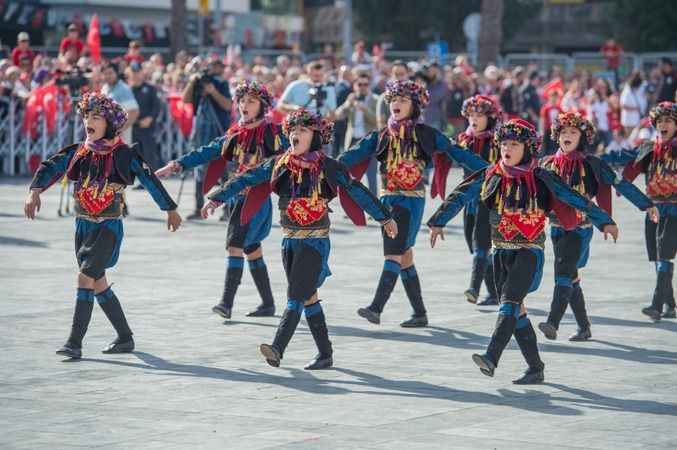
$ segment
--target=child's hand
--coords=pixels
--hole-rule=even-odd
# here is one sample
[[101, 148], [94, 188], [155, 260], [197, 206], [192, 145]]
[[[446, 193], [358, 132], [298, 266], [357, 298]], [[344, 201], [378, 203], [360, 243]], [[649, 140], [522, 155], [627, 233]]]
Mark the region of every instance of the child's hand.
[[393, 220], [391, 219], [383, 225], [384, 230], [386, 234], [389, 238], [393, 239], [397, 236], [398, 232], [398, 228], [397, 223]]
[[607, 240], [609, 235], [611, 235], [615, 243], [618, 239], [619, 231], [618, 226], [609, 224], [604, 226], [603, 231], [604, 235], [604, 239]]
[[29, 194], [25, 202], [24, 208], [24, 212], [26, 217], [32, 220], [36, 217], [36, 212], [39, 212], [41, 205], [40, 195], [40, 191], [34, 188]]
[[652, 207], [648, 209], [647, 208], [647, 212], [651, 221], [655, 223], [659, 223], [659, 212], [657, 208], [656, 207]]
[[172, 174], [181, 172], [182, 168], [180, 164], [176, 161], [170, 161], [163, 167], [155, 171], [155, 175], [160, 178], [168, 176]]
[[444, 240], [444, 236], [443, 227], [430, 227], [430, 240], [431, 248], [434, 248], [437, 240], [438, 235], [442, 240]]
[[214, 213], [215, 209], [216, 209], [222, 205], [222, 203], [217, 201], [211, 200], [209, 200], [204, 206], [201, 211], [201, 215], [203, 219], [207, 219], [208, 217]]
[[182, 218], [181, 217], [176, 210], [167, 211], [167, 228], [172, 232], [178, 230], [182, 222]]

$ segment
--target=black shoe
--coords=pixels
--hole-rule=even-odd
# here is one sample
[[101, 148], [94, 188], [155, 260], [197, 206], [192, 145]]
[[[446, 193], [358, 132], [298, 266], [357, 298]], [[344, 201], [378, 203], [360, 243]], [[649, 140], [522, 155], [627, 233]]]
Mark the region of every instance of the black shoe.
[[476, 304], [479, 297], [479, 296], [478, 292], [471, 288], [465, 291], [464, 294], [466, 298], [466, 299], [469, 303]]
[[668, 318], [672, 319], [677, 318], [677, 315], [676, 310], [674, 307], [670, 307], [663, 313], [662, 318]]
[[67, 343], [55, 352], [56, 354], [68, 357], [72, 359], [80, 359], [82, 356], [82, 352], [81, 348], [76, 348], [71, 346]]
[[260, 344], [260, 351], [266, 360], [269, 365], [273, 367], [279, 367], [281, 359], [280, 352], [274, 347], [270, 345], [266, 344]]
[[132, 337], [127, 338], [123, 340], [119, 337], [106, 347], [106, 348], [102, 350], [102, 353], [107, 354], [111, 354], [130, 353], [134, 351], [135, 345], [134, 341]]
[[571, 336], [570, 335], [569, 341], [574, 341], [572, 342], [581, 341], [586, 341], [590, 339], [592, 337], [590, 328], [585, 328], [587, 329], [579, 329], [578, 332]]
[[472, 358], [473, 362], [478, 366], [482, 374], [487, 375], [485, 376], [493, 377], [496, 366], [486, 355], [474, 354], [473, 353]]
[[317, 354], [315, 358], [307, 365], [303, 368], [306, 370], [320, 370], [329, 368], [333, 366], [333, 360], [332, 355], [326, 356], [320, 355], [322, 354]]
[[202, 217], [200, 211], [195, 211], [197, 212], [192, 213], [185, 218], [188, 220], [202, 220]]
[[656, 322], [660, 321], [661, 317], [661, 311], [657, 310], [653, 306], [649, 306], [642, 309], [642, 313], [647, 316], [649, 316], [652, 320]]
[[217, 314], [226, 319], [230, 319], [232, 314], [232, 308], [229, 308], [224, 305], [225, 304], [219, 303], [212, 308], [212, 312], [213, 312]]
[[360, 316], [366, 319], [371, 323], [376, 324], [380, 324], [380, 313], [375, 312], [368, 308], [360, 308], [357, 312], [359, 316]]
[[539, 384], [544, 382], [544, 370], [540, 369], [536, 370], [528, 369], [523, 376], [517, 379], [512, 381], [514, 385], [515, 384], [520, 385], [535, 384]]
[[421, 316], [413, 316], [409, 319], [400, 323], [400, 326], [404, 328], [417, 328], [424, 327], [428, 326], [428, 320], [426, 314]]
[[554, 325], [548, 322], [541, 322], [543, 323], [539, 323], [538, 327], [543, 333], [547, 339], [552, 340], [556, 340], [557, 338], [557, 330]]
[[259, 305], [256, 309], [246, 314], [247, 317], [270, 317], [274, 316], [275, 312], [275, 306], [267, 306]]
[[485, 299], [477, 303], [478, 306], [489, 306], [498, 305], [499, 303], [497, 298], [489, 296], [488, 295]]

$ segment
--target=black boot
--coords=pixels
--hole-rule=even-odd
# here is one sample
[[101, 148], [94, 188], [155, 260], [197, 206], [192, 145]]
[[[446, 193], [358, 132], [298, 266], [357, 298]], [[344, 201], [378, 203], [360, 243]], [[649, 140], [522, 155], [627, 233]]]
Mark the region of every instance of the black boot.
[[82, 341], [85, 335], [92, 316], [93, 306], [93, 290], [78, 288], [77, 296], [70, 335], [65, 345], [56, 351], [57, 354], [74, 359], [80, 359], [82, 355]]
[[376, 324], [380, 324], [380, 315], [394, 288], [400, 273], [400, 265], [394, 261], [386, 260], [384, 266], [374, 298], [370, 306], [358, 309], [358, 315], [365, 318], [370, 322]]
[[328, 368], [333, 365], [333, 351], [331, 343], [328, 337], [328, 331], [325, 316], [319, 302], [305, 309], [307, 322], [316, 345], [318, 349], [318, 353], [312, 361], [303, 368], [307, 370], [319, 370]]
[[557, 284], [556, 284], [554, 289], [550, 312], [546, 322], [539, 323], [539, 328], [544, 334], [547, 339], [554, 340], [557, 338], [557, 331], [562, 318], [565, 312], [573, 291], [573, 287]]
[[663, 313], [663, 305], [666, 304], [674, 303], [674, 295], [672, 285], [672, 264], [668, 262], [661, 262], [663, 261], [657, 263], [657, 274], [656, 285], [651, 305], [642, 309], [642, 313], [648, 316], [654, 321], [659, 322]]
[[485, 275], [487, 263], [486, 257], [480, 256], [474, 256], [473, 260], [471, 273], [470, 286], [464, 293], [467, 301], [474, 304], [477, 303], [479, 296], [481, 286]]
[[411, 266], [401, 271], [400, 276], [409, 300], [413, 310], [413, 314], [411, 318], [401, 323], [400, 326], [406, 328], [424, 327], [428, 325], [428, 321], [425, 307], [422, 298], [420, 281], [415, 266]]
[[667, 269], [658, 273], [658, 284], [660, 285], [666, 309], [662, 316], [664, 318], [676, 318], [677, 316], [675, 308], [675, 301], [673, 285], [673, 279], [674, 267], [673, 263], [667, 263]]
[[520, 328], [515, 328], [514, 335], [523, 356], [528, 365], [528, 369], [523, 376], [513, 381], [514, 384], [536, 384], [544, 382], [544, 365], [540, 357], [537, 344], [537, 337], [533, 327], [530, 321], [526, 316], [521, 316], [518, 322]]
[[268, 273], [267, 268], [262, 257], [249, 262], [250, 272], [255, 284], [261, 298], [262, 302], [256, 309], [248, 313], [247, 316], [252, 317], [267, 317], [274, 316], [275, 310], [274, 299]]
[[483, 301], [477, 303], [478, 306], [487, 306], [498, 305], [498, 296], [496, 288], [494, 279], [493, 266], [492, 259], [489, 259], [488, 262], [484, 280], [487, 290], [487, 295]]
[[260, 349], [268, 364], [274, 367], [279, 367], [282, 358], [285, 350], [291, 339], [299, 323], [303, 307], [303, 303], [289, 300], [283, 314], [277, 329], [275, 337], [272, 345], [265, 344], [261, 344]]
[[222, 297], [220, 303], [212, 307], [212, 311], [224, 318], [229, 319], [231, 318], [234, 299], [243, 274], [243, 268], [244, 258], [229, 256], [228, 259], [228, 266], [226, 272]]
[[101, 352], [107, 354], [125, 353], [129, 353], [133, 351], [135, 346], [131, 331], [120, 303], [117, 297], [110, 288], [96, 295], [97, 301], [117, 333], [117, 338]]
[[587, 314], [583, 292], [579, 282], [573, 284], [573, 291], [569, 303], [576, 320], [578, 327], [578, 331], [568, 339], [571, 341], [584, 341], [589, 339], [592, 337], [591, 333], [590, 322]]
[[[504, 350], [513, 334], [516, 324], [516, 319], [514, 314], [506, 315], [499, 313], [491, 340], [484, 355], [473, 355], [473, 360], [478, 366], [483, 374], [489, 376], [493, 376], [494, 371], [497, 366], [503, 351]], [[519, 308], [520, 305], [512, 304], [509, 309]]]

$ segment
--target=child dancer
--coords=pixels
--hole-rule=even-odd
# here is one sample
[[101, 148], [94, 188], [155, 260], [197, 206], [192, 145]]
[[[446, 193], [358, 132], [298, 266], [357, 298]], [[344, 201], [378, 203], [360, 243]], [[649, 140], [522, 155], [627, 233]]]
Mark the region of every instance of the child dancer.
[[[473, 257], [470, 285], [464, 294], [469, 302], [484, 306], [498, 304], [493, 276], [493, 266], [490, 252], [491, 248], [490, 228], [488, 218], [488, 209], [480, 202], [473, 202], [464, 209], [464, 232], [467, 244]], [[498, 159], [497, 151], [491, 142], [495, 128], [498, 124], [499, 110], [496, 104], [491, 98], [481, 95], [476, 95], [465, 100], [462, 106], [462, 114], [469, 122], [468, 128], [458, 136], [458, 143], [461, 147], [478, 155], [489, 164], [494, 164]], [[478, 303], [480, 288], [484, 279], [488, 294], [484, 300]], [[471, 176], [471, 172], [465, 169], [465, 177]]]
[[431, 247], [435, 245], [438, 236], [443, 238], [443, 226], [468, 203], [478, 198], [489, 209], [493, 248], [494, 276], [500, 302], [498, 317], [490, 343], [485, 354], [473, 354], [473, 360], [484, 375], [493, 376], [501, 355], [513, 334], [528, 365], [528, 369], [523, 376], [513, 381], [517, 384], [541, 383], [544, 379], [544, 365], [539, 356], [535, 331], [527, 315], [524, 300], [528, 293], [535, 291], [540, 284], [544, 259], [545, 227], [546, 213], [552, 209], [553, 200], [557, 200], [585, 213], [595, 225], [607, 235], [617, 239], [618, 229], [608, 214], [566, 185], [561, 179], [550, 172], [538, 167], [536, 155], [539, 144], [537, 134], [533, 125], [521, 119], [513, 119], [498, 128], [494, 137], [494, 144], [500, 149], [501, 161], [486, 169], [478, 172], [464, 181], [453, 191], [428, 222], [431, 232]]
[[[649, 260], [655, 263], [657, 275], [656, 285], [651, 304], [642, 309], [642, 313], [657, 321], [663, 318], [676, 318], [674, 292], [673, 288], [674, 260], [677, 249], [677, 140], [676, 136], [677, 126], [677, 104], [665, 101], [655, 106], [650, 112], [651, 123], [657, 132], [655, 142], [644, 145], [633, 151], [625, 151], [618, 155], [605, 155], [605, 159], [610, 162], [626, 164], [623, 176], [631, 182], [641, 173], [645, 174], [647, 196], [656, 204], [659, 218], [647, 214], [645, 222], [645, 231], [646, 243]], [[663, 305], [668, 306], [663, 313]]]
[[[646, 210], [653, 207], [653, 203], [638, 189], [626, 180], [618, 180], [612, 168], [597, 157], [588, 153], [595, 141], [595, 131], [591, 122], [574, 112], [561, 113], [553, 123], [551, 133], [552, 138], [559, 146], [556, 154], [543, 158], [541, 166], [562, 178], [567, 185], [589, 199], [596, 198], [598, 204], [611, 216], [611, 186], [628, 199], [639, 209]], [[576, 226], [569, 231], [562, 227], [555, 214], [550, 214], [551, 232], [555, 259], [554, 264], [555, 284], [550, 311], [546, 322], [539, 323], [539, 328], [549, 340], [556, 339], [558, 327], [568, 305], [570, 305], [578, 326], [577, 332], [568, 339], [572, 341], [583, 341], [591, 338], [590, 321], [587, 314], [583, 293], [581, 288], [579, 270], [587, 264], [593, 232], [591, 221], [584, 215], [555, 202], [554, 208], [558, 210], [558, 215], [564, 217]]]
[[81, 358], [83, 340], [91, 318], [95, 298], [116, 331], [118, 336], [102, 353], [126, 353], [134, 350], [134, 342], [131, 331], [119, 301], [109, 284], [104, 271], [117, 263], [123, 236], [122, 213], [124, 202], [124, 189], [138, 179], [160, 208], [167, 213], [167, 226], [170, 231], [176, 231], [182, 223], [175, 204], [157, 178], [143, 166], [144, 162], [136, 149], [127, 145], [120, 137], [120, 133], [127, 119], [127, 115], [119, 104], [100, 93], [84, 94], [76, 107], [83, 120], [86, 132], [86, 142], [68, 146], [44, 162], [36, 173], [30, 187], [30, 193], [25, 203], [25, 215], [33, 220], [41, 205], [40, 194], [65, 175], [75, 183], [74, 198], [76, 218], [75, 225], [75, 248], [79, 271], [77, 279], [77, 293], [71, 333], [65, 345], [55, 353], [75, 359]]
[[330, 273], [328, 262], [330, 247], [329, 233], [330, 225], [328, 203], [339, 193], [342, 197], [342, 201], [349, 215], [353, 215], [357, 204], [383, 225], [384, 232], [393, 239], [397, 233], [397, 227], [388, 210], [360, 183], [351, 179], [346, 167], [322, 153], [322, 147], [330, 142], [333, 124], [303, 109], [290, 113], [285, 119], [283, 128], [292, 148], [282, 155], [274, 157], [232, 179], [220, 190], [210, 196], [210, 200], [203, 210], [203, 217], [209, 216], [220, 204], [228, 201], [246, 188], [250, 188], [244, 203], [242, 214], [245, 222], [255, 214], [273, 191], [279, 196], [280, 221], [285, 236], [282, 243], [282, 258], [288, 282], [288, 301], [272, 345], [262, 344], [259, 349], [270, 366], [278, 367], [304, 311], [310, 329], [319, 352], [313, 361], [304, 368], [308, 370], [324, 369], [333, 366], [333, 351], [318, 294], [318, 289]]
[[360, 179], [371, 158], [375, 157], [379, 161], [382, 180], [381, 204], [391, 209], [400, 231], [396, 239], [383, 235], [385, 263], [373, 301], [369, 306], [358, 310], [358, 314], [374, 324], [380, 324], [380, 316], [393, 290], [398, 278], [401, 279], [413, 310], [413, 317], [401, 323], [401, 327], [425, 327], [429, 323], [423, 301], [420, 282], [414, 263], [413, 247], [421, 224], [425, 201], [425, 186], [422, 173], [428, 163], [433, 162], [437, 168], [432, 183], [433, 198], [438, 193], [443, 197], [449, 165], [448, 158], [459, 163], [468, 170], [477, 170], [485, 166], [486, 162], [476, 155], [456, 146], [438, 130], [418, 122], [423, 109], [428, 101], [428, 92], [416, 83], [409, 81], [395, 81], [386, 85], [385, 100], [389, 105], [391, 114], [386, 128], [369, 134], [338, 159], [352, 169], [356, 178]]
[[[255, 81], [251, 82], [243, 81], [235, 88], [234, 96], [240, 115], [238, 123], [231, 127], [226, 134], [168, 164], [155, 173], [160, 177], [190, 169], [203, 164], [209, 164], [203, 185], [204, 193], [208, 192], [222, 174], [228, 162], [233, 162], [238, 166], [234, 174], [240, 174], [280, 151], [282, 144], [280, 127], [266, 120], [266, 114], [272, 105], [272, 99], [265, 86]], [[226, 248], [228, 255], [226, 261], [226, 273], [222, 297], [220, 302], [212, 308], [213, 312], [227, 319], [231, 318], [234, 299], [242, 277], [245, 255], [253, 279], [262, 301], [258, 307], [246, 315], [255, 317], [274, 316], [275, 306], [267, 269], [263, 256], [261, 243], [269, 234], [272, 222], [272, 204], [270, 200], [266, 201], [256, 215], [247, 224], [240, 220], [245, 194], [241, 194], [231, 199], [228, 206], [229, 222], [226, 239]]]

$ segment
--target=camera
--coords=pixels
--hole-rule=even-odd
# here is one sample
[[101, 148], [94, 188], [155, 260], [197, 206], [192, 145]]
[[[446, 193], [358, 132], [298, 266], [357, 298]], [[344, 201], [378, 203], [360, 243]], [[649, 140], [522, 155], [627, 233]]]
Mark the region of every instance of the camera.
[[310, 98], [309, 103], [314, 101], [318, 111], [323, 107], [324, 103], [327, 98], [327, 92], [322, 85], [316, 85], [312, 87], [308, 91]]
[[199, 72], [197, 77], [194, 83], [193, 92], [193, 105], [199, 104], [201, 98], [202, 98], [204, 90], [204, 86], [208, 84], [213, 84], [215, 81], [215, 77], [208, 69], [204, 69]]
[[58, 86], [65, 86], [69, 89], [71, 96], [77, 96], [83, 88], [89, 85], [89, 80], [87, 75], [90, 71], [84, 71], [78, 67], [76, 67], [66, 72], [60, 71], [56, 71], [55, 76], [55, 84]]

